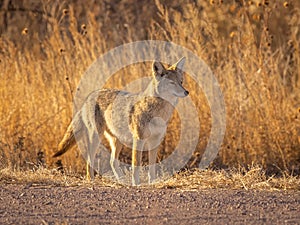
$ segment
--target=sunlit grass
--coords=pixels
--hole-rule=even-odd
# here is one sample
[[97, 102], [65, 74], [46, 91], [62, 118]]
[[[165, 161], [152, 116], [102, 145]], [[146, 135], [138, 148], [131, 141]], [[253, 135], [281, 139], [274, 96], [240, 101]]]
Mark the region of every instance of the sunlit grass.
[[[239, 170], [211, 170], [201, 171], [197, 169], [180, 172], [168, 180], [151, 185], [144, 184], [139, 187], [142, 188], [161, 188], [187, 190], [216, 189], [233, 189], [256, 190], [266, 190], [270, 191], [283, 190], [300, 190], [300, 181], [299, 176], [293, 175], [289, 175], [283, 172], [282, 176], [268, 176], [261, 167], [256, 166], [249, 169], [247, 171], [243, 169]], [[0, 170], [0, 184], [25, 184], [33, 186], [82, 186], [93, 187], [94, 185], [98, 186], [119, 188], [126, 187], [126, 185], [118, 183], [114, 179], [104, 178], [97, 176], [94, 181], [88, 181], [85, 177], [75, 173], [63, 174], [55, 170], [51, 170], [41, 168], [33, 171], [27, 170], [22, 172], [20, 171], [11, 171], [11, 169], [4, 169]]]

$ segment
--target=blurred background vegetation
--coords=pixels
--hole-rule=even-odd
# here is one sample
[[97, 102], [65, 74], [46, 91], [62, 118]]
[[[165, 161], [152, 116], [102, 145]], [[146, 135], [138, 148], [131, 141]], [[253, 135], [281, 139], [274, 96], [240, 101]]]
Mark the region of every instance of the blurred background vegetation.
[[[285, 1], [255, 0], [209, 0], [150, 1], [118, 0], [114, 1], [76, 0], [59, 1], [55, 0], [1, 0], [0, 8], [0, 168], [8, 167], [15, 170], [25, 170], [41, 166], [51, 168], [63, 166], [65, 170], [84, 173], [84, 164], [79, 152], [73, 149], [58, 161], [51, 158], [57, 147], [72, 116], [72, 104], [74, 91], [82, 75], [97, 57], [115, 47], [128, 42], [148, 39], [170, 41], [190, 49], [210, 66], [220, 84], [226, 102], [226, 134], [218, 156], [211, 166], [215, 168], [261, 166], [272, 174], [284, 171], [299, 174], [300, 158], [300, 40], [300, 2], [296, 0]], [[197, 167], [207, 143], [211, 126], [210, 119], [210, 110], [203, 93], [191, 79], [186, 79], [185, 84], [198, 108], [201, 127], [198, 146], [186, 167], [190, 168]], [[145, 63], [141, 65], [133, 65], [123, 69], [107, 82], [108, 87], [121, 88], [131, 79], [145, 76], [145, 71], [150, 71], [150, 64]], [[167, 157], [175, 147], [179, 138], [178, 115], [174, 114], [159, 155], [160, 160]], [[124, 150], [122, 160], [130, 161], [128, 151]]]

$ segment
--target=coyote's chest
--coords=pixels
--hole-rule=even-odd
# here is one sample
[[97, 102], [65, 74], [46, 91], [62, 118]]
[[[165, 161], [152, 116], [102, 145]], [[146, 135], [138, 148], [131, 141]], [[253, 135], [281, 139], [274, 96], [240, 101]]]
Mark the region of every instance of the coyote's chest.
[[173, 111], [173, 107], [170, 103], [163, 99], [158, 97], [144, 97], [139, 101], [134, 104], [131, 109], [129, 117], [129, 127], [133, 136], [138, 139], [145, 139], [147, 138], [157, 136], [157, 138], [161, 138], [164, 136], [167, 126], [167, 124], [171, 116]]

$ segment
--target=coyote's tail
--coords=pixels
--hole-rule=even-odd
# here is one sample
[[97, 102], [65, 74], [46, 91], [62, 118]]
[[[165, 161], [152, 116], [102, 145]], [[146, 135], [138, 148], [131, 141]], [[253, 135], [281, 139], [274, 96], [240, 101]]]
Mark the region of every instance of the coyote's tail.
[[57, 157], [60, 156], [66, 152], [72, 147], [75, 145], [76, 141], [75, 137], [78, 138], [81, 132], [82, 134], [83, 130], [82, 132], [83, 127], [83, 123], [81, 113], [81, 111], [78, 111], [72, 121], [69, 125], [65, 134], [61, 142], [60, 142], [58, 146], [58, 150], [53, 156], [53, 157]]

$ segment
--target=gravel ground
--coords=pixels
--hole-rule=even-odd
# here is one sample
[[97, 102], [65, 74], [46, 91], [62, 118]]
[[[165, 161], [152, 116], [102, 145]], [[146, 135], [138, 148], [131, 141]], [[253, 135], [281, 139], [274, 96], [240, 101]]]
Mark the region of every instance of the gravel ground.
[[35, 185], [1, 184], [0, 193], [0, 224], [300, 224], [300, 191], [272, 191], [221, 190], [217, 189], [193, 190], [188, 191], [177, 189], [132, 188], [92, 187], [79, 186], [75, 187], [67, 187]]

